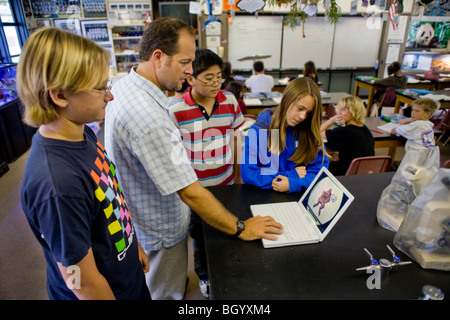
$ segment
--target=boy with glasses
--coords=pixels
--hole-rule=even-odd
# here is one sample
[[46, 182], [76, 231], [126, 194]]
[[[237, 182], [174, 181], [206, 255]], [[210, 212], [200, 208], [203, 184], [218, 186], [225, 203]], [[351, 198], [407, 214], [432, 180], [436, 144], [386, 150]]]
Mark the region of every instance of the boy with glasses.
[[[234, 184], [235, 174], [240, 172], [233, 169], [234, 151], [234, 136], [240, 141], [239, 128], [245, 121], [235, 97], [232, 93], [220, 89], [222, 82], [223, 61], [218, 55], [208, 49], [197, 49], [193, 63], [193, 73], [186, 78], [191, 87], [183, 97], [169, 109], [173, 121], [180, 130], [188, 157], [196, 173], [200, 184], [205, 187], [210, 186]], [[208, 278], [204, 248], [201, 220], [196, 213], [191, 213], [190, 234], [194, 241], [194, 257], [196, 271], [199, 278], [202, 292], [207, 298], [207, 282]]]
[[31, 228], [42, 248], [47, 262], [47, 290], [50, 299], [60, 300], [77, 299], [125, 299], [129, 300], [150, 299], [149, 291], [146, 285], [144, 271], [148, 272], [148, 257], [139, 245], [128, 207], [117, 179], [115, 166], [93, 132], [84, 124], [104, 119], [106, 105], [114, 99], [110, 92], [111, 86], [107, 81], [109, 70], [109, 54], [94, 42], [70, 32], [51, 27], [38, 30], [29, 37], [23, 48], [17, 72], [18, 90], [25, 109], [24, 122], [38, 128], [33, 140], [25, 169], [21, 199], [23, 209]]

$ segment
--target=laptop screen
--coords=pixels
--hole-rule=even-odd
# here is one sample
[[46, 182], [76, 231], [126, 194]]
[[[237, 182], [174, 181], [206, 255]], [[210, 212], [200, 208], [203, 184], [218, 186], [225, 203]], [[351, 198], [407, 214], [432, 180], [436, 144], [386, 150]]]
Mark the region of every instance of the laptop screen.
[[323, 235], [329, 231], [352, 201], [353, 197], [329, 172], [326, 168], [323, 168], [317, 175], [315, 179], [305, 193], [300, 201], [304, 207], [314, 220], [320, 231]]

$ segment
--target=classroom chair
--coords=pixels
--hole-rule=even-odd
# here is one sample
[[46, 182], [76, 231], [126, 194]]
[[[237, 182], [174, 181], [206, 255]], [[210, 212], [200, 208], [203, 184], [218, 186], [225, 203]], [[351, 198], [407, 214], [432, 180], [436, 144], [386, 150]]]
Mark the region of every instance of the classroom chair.
[[353, 159], [345, 175], [370, 174], [385, 172], [389, 172], [391, 168], [392, 157], [388, 156], [370, 156], [366, 157], [361, 157]]
[[[445, 134], [449, 131], [450, 127], [450, 111], [446, 110], [446, 114], [444, 115], [442, 119], [438, 124], [434, 126], [434, 130], [435, 129], [443, 132], [441, 134], [436, 141], [437, 142], [439, 142]], [[445, 146], [448, 142], [450, 139], [450, 134], [449, 136], [443, 144]]]
[[384, 110], [386, 111], [382, 114], [388, 115], [386, 114], [393, 114], [394, 107], [396, 100], [397, 95], [396, 92], [396, 88], [394, 87], [387, 87], [386, 91], [381, 100], [382, 101], [375, 100], [370, 113], [371, 117], [377, 117], [382, 113], [382, 109], [384, 106], [386, 110], [389, 106], [389, 111]]
[[445, 161], [442, 166], [442, 168], [450, 168], [450, 159], [446, 161]]
[[329, 119], [336, 115], [335, 106], [335, 104], [330, 104], [325, 107], [325, 111], [323, 117], [323, 119]]

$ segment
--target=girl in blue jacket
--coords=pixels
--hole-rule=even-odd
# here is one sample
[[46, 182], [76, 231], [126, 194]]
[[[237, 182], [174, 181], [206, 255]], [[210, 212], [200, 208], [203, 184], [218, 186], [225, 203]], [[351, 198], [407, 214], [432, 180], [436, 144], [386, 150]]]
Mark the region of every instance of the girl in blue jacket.
[[297, 78], [289, 83], [283, 93], [280, 105], [275, 110], [267, 109], [261, 112], [255, 124], [250, 128], [245, 141], [245, 146], [241, 163], [241, 174], [243, 182], [265, 189], [271, 189], [281, 192], [290, 192], [301, 191], [309, 186], [322, 166], [328, 167], [329, 161], [320, 134], [322, 103], [319, 88], [310, 78]]

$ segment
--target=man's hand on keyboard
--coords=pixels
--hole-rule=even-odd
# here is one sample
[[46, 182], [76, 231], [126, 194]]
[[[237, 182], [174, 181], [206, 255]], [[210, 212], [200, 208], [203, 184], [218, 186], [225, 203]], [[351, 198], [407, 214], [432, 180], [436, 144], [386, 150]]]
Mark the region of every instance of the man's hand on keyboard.
[[245, 228], [243, 232], [238, 236], [243, 240], [249, 241], [263, 238], [271, 240], [276, 240], [277, 238], [276, 234], [280, 234], [283, 232], [283, 228], [281, 224], [275, 221], [272, 217], [268, 216], [263, 217], [259, 216], [254, 217], [250, 218], [245, 221]]

